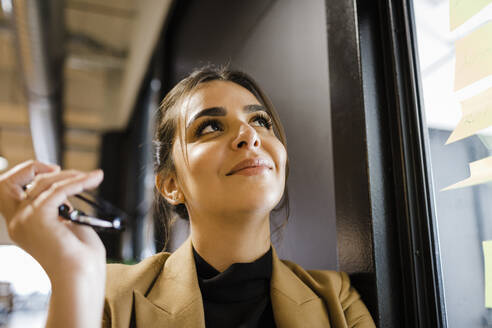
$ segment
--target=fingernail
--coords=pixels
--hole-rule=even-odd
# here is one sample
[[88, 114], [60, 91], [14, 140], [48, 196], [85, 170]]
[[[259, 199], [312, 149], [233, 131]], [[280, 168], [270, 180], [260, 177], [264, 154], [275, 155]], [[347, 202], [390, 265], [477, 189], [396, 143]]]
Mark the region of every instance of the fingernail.
[[90, 172], [91, 175], [98, 176], [103, 175], [103, 171], [100, 169], [96, 169], [98, 170], [94, 170]]

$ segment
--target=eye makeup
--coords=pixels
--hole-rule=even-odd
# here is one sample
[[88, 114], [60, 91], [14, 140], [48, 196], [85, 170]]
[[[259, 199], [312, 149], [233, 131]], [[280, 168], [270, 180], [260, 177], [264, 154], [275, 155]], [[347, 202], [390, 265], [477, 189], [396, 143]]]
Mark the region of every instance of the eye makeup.
[[[206, 127], [210, 125], [220, 126], [223, 124], [217, 119], [206, 119], [197, 126], [193, 131], [193, 136], [198, 137], [205, 135], [213, 132], [207, 132], [209, 133], [202, 134], [202, 132]], [[253, 117], [252, 121], [259, 121], [263, 122], [263, 126], [268, 130], [272, 129], [273, 123], [273, 122], [271, 118], [267, 113], [263, 111], [258, 111]]]

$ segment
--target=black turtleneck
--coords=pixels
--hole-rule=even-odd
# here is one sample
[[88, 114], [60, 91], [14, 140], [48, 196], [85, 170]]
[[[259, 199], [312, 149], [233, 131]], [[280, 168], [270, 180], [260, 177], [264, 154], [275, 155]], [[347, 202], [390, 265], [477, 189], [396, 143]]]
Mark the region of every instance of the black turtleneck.
[[275, 327], [270, 297], [270, 282], [272, 271], [272, 249], [255, 261], [250, 263], [234, 263], [222, 273], [218, 271], [204, 260], [193, 248], [199, 284], [203, 300], [206, 328], [229, 328], [233, 327], [248, 328], [259, 327], [266, 328]]

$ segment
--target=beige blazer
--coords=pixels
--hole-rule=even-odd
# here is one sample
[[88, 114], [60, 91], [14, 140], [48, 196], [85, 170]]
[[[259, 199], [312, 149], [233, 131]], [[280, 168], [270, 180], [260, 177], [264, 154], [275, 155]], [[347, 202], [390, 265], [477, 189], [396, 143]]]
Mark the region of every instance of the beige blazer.
[[[146, 259], [135, 265], [109, 264], [107, 272], [106, 299], [103, 320], [103, 327], [172, 327], [201, 328], [205, 327], [202, 298], [198, 283], [196, 269], [193, 255], [191, 239], [189, 238], [173, 253], [160, 253]], [[350, 286], [349, 276], [345, 273], [333, 271], [305, 270], [294, 263], [279, 259], [273, 248], [273, 267], [271, 282], [271, 301], [276, 324], [279, 328], [302, 327], [355, 327], [360, 328], [375, 327], [374, 322], [356, 290]]]

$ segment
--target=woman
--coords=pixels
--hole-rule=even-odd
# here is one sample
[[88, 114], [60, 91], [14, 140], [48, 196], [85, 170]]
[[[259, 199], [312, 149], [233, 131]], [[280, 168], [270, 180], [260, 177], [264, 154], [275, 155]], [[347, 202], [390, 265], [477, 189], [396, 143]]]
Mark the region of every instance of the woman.
[[[89, 188], [95, 188], [102, 180], [102, 172], [61, 171], [56, 167], [34, 162], [24, 163], [3, 175], [0, 182], [1, 201], [0, 209], [6, 218], [10, 236], [43, 266], [53, 284], [47, 326], [52, 327], [97, 327], [103, 321], [103, 327], [282, 327], [375, 327], [373, 320], [356, 291], [351, 287], [347, 274], [333, 271], [307, 271], [292, 262], [279, 260], [270, 242], [270, 214], [283, 197], [288, 171], [288, 162], [285, 137], [280, 121], [271, 103], [252, 79], [243, 73], [224, 69], [205, 68], [194, 72], [175, 86], [164, 99], [157, 115], [156, 130], [156, 187], [159, 196], [157, 201], [166, 219], [174, 214], [190, 221], [190, 237], [172, 254], [161, 252], [133, 266], [115, 264], [107, 266], [107, 282], [104, 247], [93, 230], [57, 219], [57, 208], [68, 196]], [[21, 187], [32, 181], [34, 186], [25, 193]]]

